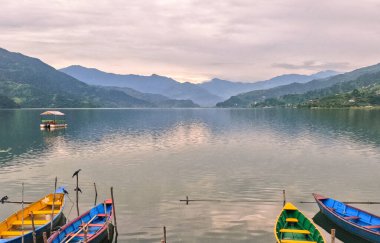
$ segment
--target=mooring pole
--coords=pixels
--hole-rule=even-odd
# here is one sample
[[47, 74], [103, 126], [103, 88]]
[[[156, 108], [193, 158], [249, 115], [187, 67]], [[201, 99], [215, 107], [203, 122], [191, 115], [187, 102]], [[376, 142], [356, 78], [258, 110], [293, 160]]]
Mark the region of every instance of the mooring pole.
[[189, 203], [189, 200], [187, 195], [186, 197], [186, 205], [190, 204]]
[[44, 243], [48, 243], [47, 239], [47, 235], [46, 232], [43, 232], [43, 241]]
[[286, 192], [287, 191], [283, 190], [283, 206], [285, 206], [286, 202]]
[[21, 227], [22, 231], [22, 243], [24, 243], [24, 182], [22, 182], [22, 223]]
[[76, 203], [77, 211], [77, 215], [78, 217], [80, 213], [79, 212], [79, 177], [77, 173], [76, 178]]
[[74, 173], [72, 177], [76, 176], [76, 205], [77, 211], [77, 215], [78, 217], [80, 213], [79, 212], [79, 202], [78, 204], [79, 198], [79, 172], [82, 170], [80, 169], [75, 172]]
[[335, 236], [336, 230], [335, 229], [331, 229], [331, 243], [335, 243]]
[[164, 243], [166, 243], [166, 226], [163, 227], [164, 235]]
[[97, 194], [97, 189], [95, 181], [94, 183], [95, 195], [94, 206], [96, 206], [98, 193]]
[[50, 231], [50, 235], [52, 234], [53, 230], [54, 213], [55, 205], [53, 204], [55, 204], [57, 185], [57, 177], [55, 177], [55, 183], [53, 197], [52, 209], [51, 216]]
[[118, 236], [117, 222], [116, 217], [116, 213], [115, 204], [113, 192], [113, 187], [111, 187], [111, 193], [112, 205], [112, 209], [115, 227], [116, 236]]
[[36, 243], [36, 235], [35, 228], [34, 219], [34, 215], [32, 211], [30, 215], [31, 216], [32, 226], [32, 232], [33, 230], [32, 235], [33, 239], [33, 243]]

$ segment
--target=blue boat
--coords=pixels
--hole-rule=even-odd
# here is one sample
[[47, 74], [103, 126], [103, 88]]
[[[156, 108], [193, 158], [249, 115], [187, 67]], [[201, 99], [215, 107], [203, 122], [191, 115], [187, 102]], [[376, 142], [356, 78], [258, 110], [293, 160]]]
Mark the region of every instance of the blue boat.
[[[44, 197], [13, 214], [0, 223], [0, 243], [10, 243], [33, 242], [33, 233], [32, 226], [34, 222], [36, 237], [38, 239], [42, 239], [43, 232], [49, 233], [50, 231], [52, 215], [53, 213], [53, 227], [59, 225], [64, 218], [63, 213], [65, 202], [65, 191], [63, 187], [56, 189], [55, 194], [49, 194]], [[32, 218], [32, 213], [33, 215], [33, 221]]]
[[376, 243], [380, 243], [380, 217], [372, 214], [368, 212], [362, 210], [348, 205], [342, 202], [316, 194], [313, 194], [322, 214], [323, 214], [336, 224], [345, 230], [366, 240], [372, 242]]
[[112, 200], [108, 199], [103, 203], [99, 204], [75, 219], [62, 227], [59, 231], [55, 232], [48, 240], [48, 243], [89, 242], [94, 243], [107, 241], [112, 242], [113, 236], [113, 232], [114, 228], [111, 222], [112, 218]]

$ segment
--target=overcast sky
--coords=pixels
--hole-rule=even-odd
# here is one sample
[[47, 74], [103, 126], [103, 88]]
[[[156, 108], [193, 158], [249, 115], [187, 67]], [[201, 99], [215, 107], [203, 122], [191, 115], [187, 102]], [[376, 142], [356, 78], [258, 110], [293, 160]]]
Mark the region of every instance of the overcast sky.
[[126, 74], [130, 73], [148, 75], [153, 73], [169, 76], [181, 81], [199, 82], [216, 77], [224, 79], [240, 81], [254, 81], [263, 80], [283, 73], [295, 73], [308, 74], [327, 69], [346, 71], [380, 62], [380, 1], [376, 0], [349, 1], [345, 0], [218, 0], [214, 1], [196, 0], [69, 0], [30, 0], [10, 1], [0, 0], [0, 47], [40, 58], [54, 67], [59, 68], [74, 64], [97, 68], [106, 71]]

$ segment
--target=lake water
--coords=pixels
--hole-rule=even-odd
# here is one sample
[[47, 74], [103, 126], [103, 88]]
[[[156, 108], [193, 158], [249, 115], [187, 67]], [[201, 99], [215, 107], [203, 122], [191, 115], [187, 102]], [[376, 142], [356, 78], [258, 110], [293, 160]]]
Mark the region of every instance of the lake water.
[[[287, 199], [293, 202], [310, 218], [318, 219], [318, 207], [314, 204], [300, 204], [299, 201], [313, 201], [311, 193], [315, 192], [341, 200], [362, 201], [380, 201], [380, 110], [341, 110], [211, 109], [69, 109], [61, 111], [66, 113], [69, 126], [64, 131], [39, 131], [39, 115], [42, 110], [0, 110], [0, 169], [1, 196], [8, 195], [11, 200], [21, 200], [21, 182], [25, 183], [25, 200], [36, 200], [54, 189], [54, 178], [58, 175], [58, 183], [67, 186], [71, 199], [75, 199], [73, 172], [80, 168], [80, 187], [84, 193], [80, 195], [81, 213], [94, 204], [94, 183], [98, 185], [99, 201], [110, 197], [109, 187], [114, 186], [119, 234], [118, 242], [159, 242], [162, 237], [162, 225], [167, 227], [168, 242], [274, 242], [273, 224], [282, 207], [282, 189], [286, 190]], [[0, 218], [4, 218], [21, 206], [5, 204], [0, 206]], [[192, 202], [188, 205], [179, 201], [187, 196], [191, 199], [214, 199], [220, 202]], [[70, 220], [75, 216], [76, 211], [69, 202], [64, 212]], [[359, 205], [363, 209], [380, 214], [380, 205]], [[346, 242], [360, 242], [344, 234], [341, 238]], [[279, 201], [255, 203], [249, 200]]]

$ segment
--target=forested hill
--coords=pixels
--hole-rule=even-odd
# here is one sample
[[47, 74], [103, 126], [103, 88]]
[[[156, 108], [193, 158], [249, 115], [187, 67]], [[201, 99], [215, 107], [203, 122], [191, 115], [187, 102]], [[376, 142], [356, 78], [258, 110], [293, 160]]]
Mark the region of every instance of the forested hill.
[[323, 79], [313, 80], [309, 82], [302, 84], [298, 83], [294, 83], [265, 90], [259, 90], [241, 94], [236, 96], [233, 96], [229, 99], [223, 102], [217, 104], [217, 107], [249, 107], [253, 104], [272, 98], [278, 98], [282, 96], [293, 94], [303, 94], [310, 91], [323, 89], [334, 85], [340, 83], [342, 83], [358, 79], [360, 76], [374, 74], [380, 71], [380, 63], [372, 66], [361, 68], [353, 71]]
[[57, 70], [38, 59], [26, 56], [19, 53], [10, 52], [0, 48], [0, 94], [13, 100], [19, 107], [152, 107], [153, 105], [146, 101], [135, 98], [121, 91], [114, 90], [110, 90], [88, 85], [68, 75]]
[[355, 80], [338, 83], [330, 87], [318, 90], [308, 92], [304, 94], [295, 94], [287, 95], [277, 98], [270, 98], [252, 105], [252, 107], [284, 106], [313, 107], [339, 108], [346, 107], [380, 106], [380, 71], [376, 73], [363, 74]]

